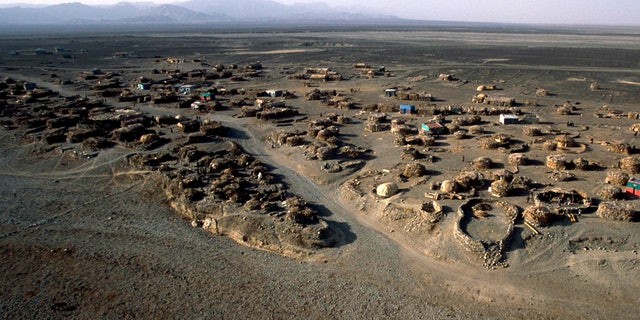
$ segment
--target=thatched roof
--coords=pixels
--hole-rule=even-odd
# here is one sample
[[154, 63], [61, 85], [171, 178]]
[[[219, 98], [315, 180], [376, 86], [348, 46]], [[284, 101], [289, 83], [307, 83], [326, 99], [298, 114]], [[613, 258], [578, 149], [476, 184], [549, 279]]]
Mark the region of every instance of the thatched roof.
[[611, 200], [622, 199], [624, 196], [623, 190], [619, 187], [607, 184], [605, 184], [600, 186], [599, 190], [596, 192], [597, 196], [604, 200]]
[[512, 187], [510, 183], [504, 180], [497, 180], [493, 182], [492, 181], [490, 188], [492, 196], [493, 195], [498, 197], [502, 197], [507, 196], [512, 189]]
[[451, 180], [446, 180], [442, 182], [440, 187], [440, 191], [447, 193], [453, 193], [457, 191], [457, 184], [455, 181]]
[[423, 164], [415, 163], [408, 163], [410, 164], [406, 164], [403, 173], [404, 176], [409, 178], [414, 177], [420, 177], [425, 175], [426, 173], [426, 169]]
[[527, 136], [540, 136], [542, 133], [541, 129], [539, 127], [531, 126], [526, 126], [524, 127], [523, 128], [523, 134]]
[[613, 185], [620, 186], [625, 186], [628, 181], [630, 177], [628, 174], [622, 171], [617, 170], [613, 170], [606, 173], [605, 182]]
[[631, 205], [616, 201], [606, 201], [600, 203], [596, 212], [596, 215], [604, 219], [612, 220], [629, 221], [633, 221], [635, 215], [635, 211]]
[[545, 161], [546, 166], [552, 169], [557, 170], [563, 170], [567, 169], [568, 165], [568, 162], [565, 156], [560, 154], [553, 154], [546, 157], [546, 163]]
[[631, 173], [634, 174], [640, 173], [640, 159], [633, 157], [628, 157], [621, 159], [619, 163], [620, 165], [620, 169]]
[[561, 147], [572, 147], [576, 144], [575, 143], [574, 139], [567, 134], [560, 134], [562, 135], [557, 135], [554, 139], [554, 140], [560, 148]]
[[490, 158], [486, 157], [477, 157], [479, 158], [475, 158], [472, 162], [473, 167], [477, 169], [489, 169], [493, 166], [493, 162]]
[[530, 206], [525, 209], [523, 213], [524, 220], [532, 225], [536, 227], [541, 227], [550, 225], [556, 215], [553, 214], [548, 208], [544, 206], [540, 206], [536, 205], [537, 206]]
[[479, 172], [473, 171], [463, 171], [453, 180], [464, 189], [469, 189], [472, 187], [482, 186], [483, 182], [482, 183], [483, 176]]
[[508, 156], [508, 162], [509, 164], [518, 165], [526, 165], [528, 161], [529, 160], [525, 154], [521, 153], [513, 153]]
[[508, 182], [512, 181], [514, 177], [514, 173], [508, 170], [504, 169], [500, 169], [493, 171], [492, 176], [493, 174], [493, 180], [504, 180]]

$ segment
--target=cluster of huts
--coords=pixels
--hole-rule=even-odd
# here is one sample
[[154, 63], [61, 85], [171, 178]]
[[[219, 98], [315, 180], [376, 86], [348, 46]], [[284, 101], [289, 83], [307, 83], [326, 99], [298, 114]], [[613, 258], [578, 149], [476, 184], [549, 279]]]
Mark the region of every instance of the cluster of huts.
[[295, 130], [277, 130], [271, 133], [268, 137], [269, 142], [274, 146], [303, 146], [303, 156], [308, 160], [331, 160], [348, 161], [361, 158], [368, 153], [370, 150], [348, 144], [344, 142], [340, 139], [340, 126], [350, 123], [352, 119], [333, 113], [329, 113], [323, 119], [309, 120], [307, 129], [305, 131]]
[[299, 80], [303, 80], [313, 82], [338, 81], [343, 80], [343, 75], [326, 67], [307, 67], [300, 73], [290, 75], [288, 79]]
[[[116, 145], [122, 145], [143, 150], [151, 150], [170, 142], [163, 131], [175, 129], [183, 133], [176, 148], [156, 153], [134, 153], [128, 157], [130, 164], [141, 169], [157, 172], [171, 205], [180, 213], [193, 220], [195, 224], [221, 234], [237, 234], [250, 233], [252, 238], [240, 239], [259, 246], [270, 243], [267, 249], [278, 250], [277, 246], [312, 248], [331, 245], [334, 241], [328, 225], [317, 216], [317, 212], [306, 201], [288, 192], [286, 185], [272, 176], [269, 168], [245, 152], [237, 145], [230, 143], [225, 147], [210, 147], [215, 138], [225, 135], [226, 130], [220, 122], [208, 120], [202, 121], [182, 116], [150, 116], [132, 109], [117, 109], [101, 100], [94, 100], [81, 97], [63, 97], [56, 93], [39, 88], [31, 83], [5, 78], [0, 83], [0, 97], [5, 104], [0, 113], [0, 122], [6, 129], [23, 131], [27, 139], [53, 145], [74, 144], [90, 153]], [[262, 233], [248, 229], [235, 218], [256, 219], [275, 226]], [[21, 99], [25, 94], [34, 97], [29, 99]], [[277, 230], [290, 230], [282, 235]], [[279, 243], [273, 242], [274, 236]]]

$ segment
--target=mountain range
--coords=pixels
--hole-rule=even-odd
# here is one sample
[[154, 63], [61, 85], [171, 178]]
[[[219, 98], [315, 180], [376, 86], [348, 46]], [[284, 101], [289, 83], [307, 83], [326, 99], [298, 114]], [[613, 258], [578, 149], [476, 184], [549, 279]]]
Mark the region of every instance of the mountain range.
[[172, 4], [157, 5], [152, 3], [140, 3], [122, 2], [114, 5], [92, 6], [77, 2], [46, 6], [22, 5], [11, 5], [0, 8], [0, 25], [76, 25], [169, 24], [223, 24], [247, 22], [269, 24], [300, 22], [314, 23], [325, 22], [361, 23], [368, 22], [392, 22], [405, 20], [398, 17], [374, 13], [356, 13], [331, 7], [321, 2], [287, 5], [269, 0], [190, 0], [190, 1]]

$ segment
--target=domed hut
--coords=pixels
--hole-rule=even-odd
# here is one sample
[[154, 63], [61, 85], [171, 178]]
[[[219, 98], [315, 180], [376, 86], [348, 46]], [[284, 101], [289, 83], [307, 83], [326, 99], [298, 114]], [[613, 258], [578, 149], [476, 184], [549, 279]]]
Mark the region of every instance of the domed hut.
[[440, 186], [440, 191], [447, 193], [454, 193], [457, 191], [458, 187], [456, 182], [452, 180], [446, 180], [442, 182]]
[[493, 180], [503, 180], [511, 183], [514, 177], [514, 173], [508, 170], [504, 169], [499, 169], [492, 172], [492, 176]]
[[513, 189], [510, 183], [504, 180], [497, 180], [493, 182], [492, 182], [490, 186], [490, 193], [494, 196], [499, 197], [503, 197], [508, 196], [512, 189]]
[[599, 204], [596, 214], [599, 217], [610, 220], [629, 221], [634, 221], [635, 211], [631, 205], [623, 203], [616, 201], [604, 201]]
[[616, 186], [615, 186], [608, 184], [603, 184], [596, 193], [596, 195], [600, 198], [604, 200], [616, 200], [623, 199], [624, 197], [624, 193], [622, 189]]
[[531, 126], [527, 126], [523, 127], [522, 133], [527, 136], [538, 136], [542, 135], [542, 132], [540, 128], [539, 127]]
[[553, 154], [555, 155], [550, 155], [546, 157], [546, 166], [552, 169], [557, 170], [566, 170], [568, 167], [568, 163], [566, 157], [563, 155], [557, 154]]
[[514, 165], [525, 165], [527, 164], [529, 159], [528, 159], [526, 155], [522, 153], [513, 153], [508, 156], [508, 163]]
[[408, 178], [417, 177], [421, 177], [425, 175], [426, 173], [426, 169], [423, 164], [417, 163], [410, 163], [405, 165], [405, 167], [403, 171], [403, 176], [407, 177]]
[[638, 159], [634, 157], [625, 157], [619, 161], [620, 170], [621, 169], [630, 173], [635, 174], [640, 173], [640, 159]]
[[524, 211], [523, 216], [524, 220], [535, 227], [542, 227], [550, 225], [557, 216], [550, 211], [547, 207], [539, 205], [535, 205], [527, 207]]
[[390, 182], [386, 183], [383, 183], [377, 186], [376, 190], [376, 194], [380, 197], [385, 198], [391, 197], [399, 192], [399, 189], [396, 183]]
[[553, 139], [556, 144], [558, 148], [568, 148], [575, 147], [576, 145], [575, 141], [573, 138], [566, 134], [560, 134], [562, 135], [558, 135]]
[[626, 184], [629, 180], [630, 176], [626, 173], [622, 171], [617, 170], [613, 170], [611, 171], [607, 171], [605, 179], [605, 182], [612, 185], [619, 186], [625, 186]]
[[474, 159], [471, 164], [475, 169], [480, 170], [484, 170], [489, 169], [493, 167], [493, 162], [490, 158], [486, 157], [479, 157], [475, 159]]
[[479, 173], [475, 171], [464, 171], [459, 174], [454, 180], [463, 190], [468, 190], [473, 187], [477, 187], [483, 185], [483, 176]]

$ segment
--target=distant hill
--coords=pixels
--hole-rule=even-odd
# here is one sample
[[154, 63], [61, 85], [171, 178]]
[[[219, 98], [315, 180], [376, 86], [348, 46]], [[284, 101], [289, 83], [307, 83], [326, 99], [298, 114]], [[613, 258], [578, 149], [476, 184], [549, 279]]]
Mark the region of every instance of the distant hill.
[[0, 8], [0, 24], [7, 25], [52, 25], [97, 24], [172, 24], [240, 23], [244, 22], [274, 24], [296, 22], [320, 22], [337, 21], [353, 23], [361, 22], [390, 21], [405, 21], [397, 17], [382, 15], [361, 14], [335, 9], [322, 2], [286, 5], [270, 0], [190, 0], [190, 1], [166, 5], [158, 5], [151, 3], [137, 3], [123, 2], [115, 5], [99, 6], [91, 6], [76, 2], [40, 7], [18, 5], [11, 7]]

